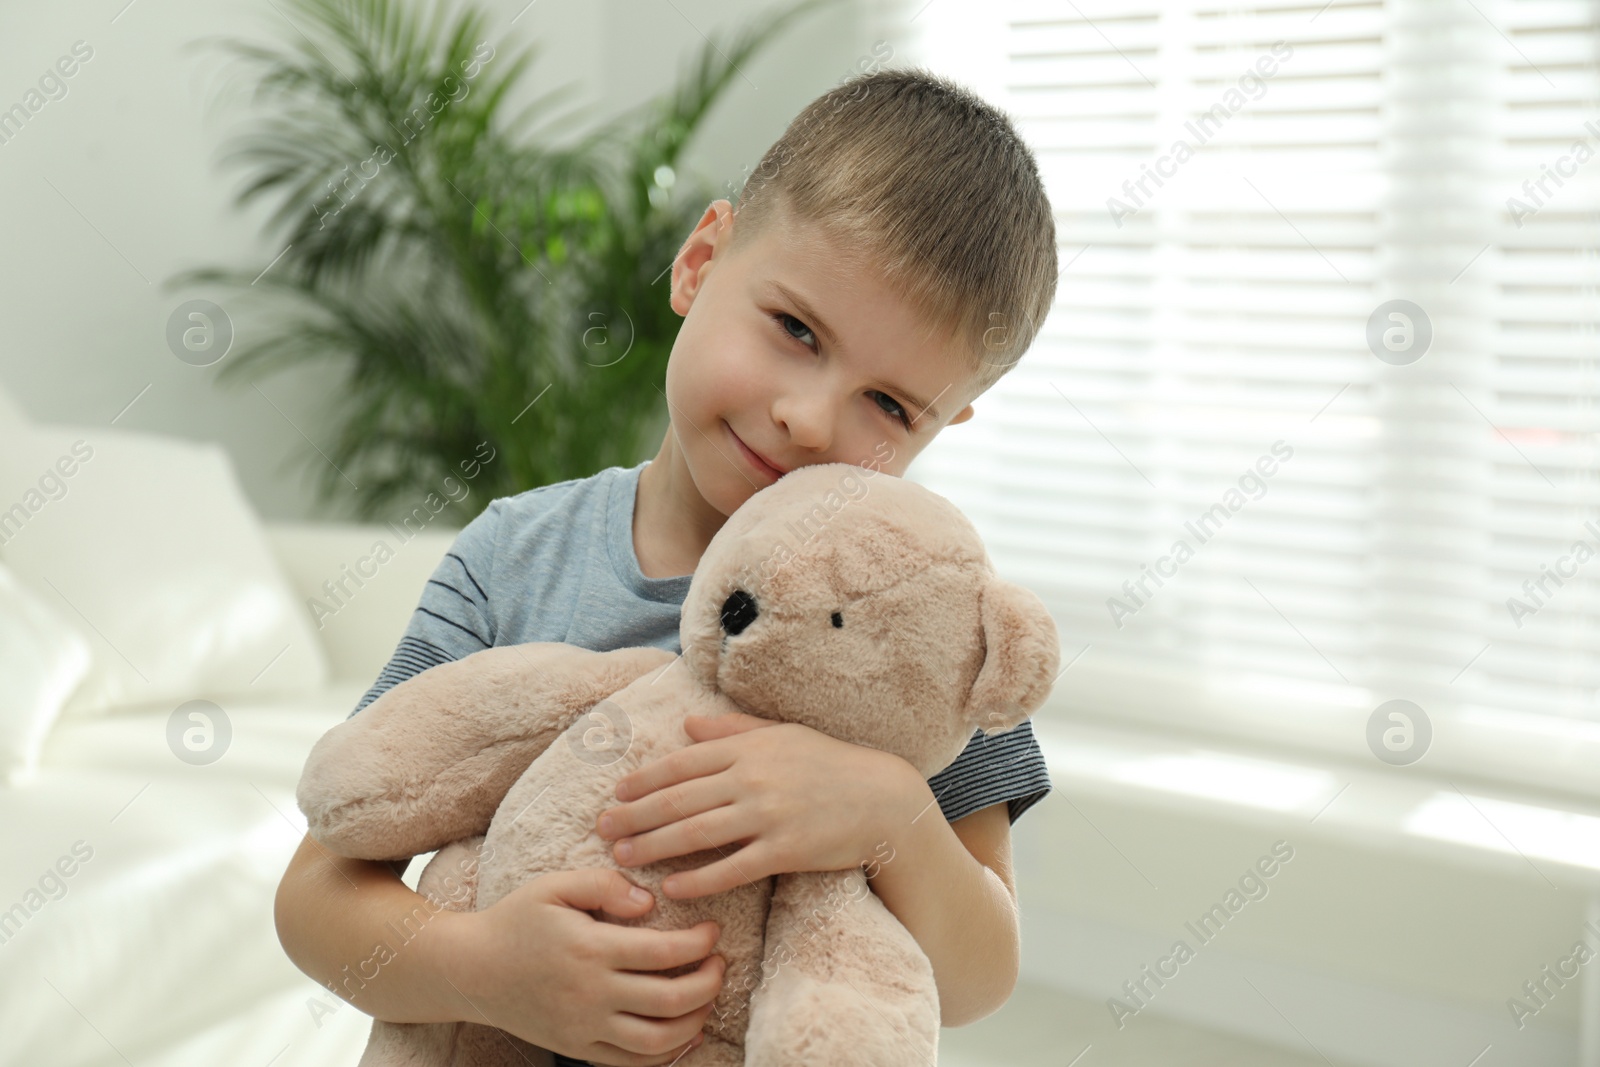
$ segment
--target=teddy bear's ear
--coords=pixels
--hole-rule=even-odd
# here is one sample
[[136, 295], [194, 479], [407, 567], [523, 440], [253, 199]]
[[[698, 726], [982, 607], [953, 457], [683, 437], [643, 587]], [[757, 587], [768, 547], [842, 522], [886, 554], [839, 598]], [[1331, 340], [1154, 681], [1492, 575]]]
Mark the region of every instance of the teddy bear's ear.
[[1044, 603], [1030, 589], [993, 576], [981, 592], [980, 608], [985, 658], [969, 694], [966, 709], [970, 723], [989, 737], [1016, 727], [1045, 702], [1059, 669], [1060, 649], [1056, 626]]

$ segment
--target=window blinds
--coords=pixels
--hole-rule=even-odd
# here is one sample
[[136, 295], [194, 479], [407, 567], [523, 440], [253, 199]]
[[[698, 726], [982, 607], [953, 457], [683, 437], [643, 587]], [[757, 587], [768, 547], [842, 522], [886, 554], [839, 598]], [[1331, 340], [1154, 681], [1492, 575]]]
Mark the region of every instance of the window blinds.
[[1036, 152], [1055, 211], [1062, 273], [1055, 309], [1023, 362], [919, 458], [912, 475], [960, 504], [979, 526], [998, 568], [1041, 593], [1060, 626], [1066, 665], [1056, 692], [1072, 710], [1364, 754], [1367, 716], [1388, 699], [1413, 700], [1433, 722], [1433, 761], [1444, 767], [1600, 794], [1600, 496], [1595, 459], [1600, 253], [1600, 39], [1592, 0], [1487, 0], [1255, 5], [1057, 0], [970, 5], [909, 4], [906, 58], [959, 78], [1008, 111]]

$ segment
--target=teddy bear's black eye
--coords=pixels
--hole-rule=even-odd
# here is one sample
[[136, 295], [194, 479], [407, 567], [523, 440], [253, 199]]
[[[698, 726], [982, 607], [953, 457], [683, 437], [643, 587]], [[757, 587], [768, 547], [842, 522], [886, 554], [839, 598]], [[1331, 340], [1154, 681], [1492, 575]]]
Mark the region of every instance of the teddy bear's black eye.
[[832, 625], [836, 628], [842, 628], [843, 623], [841, 613], [835, 611], [831, 617]]

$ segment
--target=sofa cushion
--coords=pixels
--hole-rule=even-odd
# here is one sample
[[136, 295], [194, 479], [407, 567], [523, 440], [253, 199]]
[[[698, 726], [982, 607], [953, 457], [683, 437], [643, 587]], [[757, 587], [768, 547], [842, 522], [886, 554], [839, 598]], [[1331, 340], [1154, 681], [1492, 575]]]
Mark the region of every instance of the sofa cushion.
[[[367, 1030], [371, 1018], [337, 1001], [296, 969], [279, 944], [272, 919], [275, 890], [306, 829], [294, 791], [309, 749], [326, 730], [343, 721], [365, 687], [355, 681], [291, 697], [241, 699], [222, 703], [231, 721], [231, 742], [216, 762], [197, 766], [175, 756], [165, 736], [169, 710], [119, 708], [109, 714], [62, 719], [47, 739], [37, 773], [20, 788], [0, 790], [0, 824], [7, 827], [6, 858], [0, 873], [0, 1021], [4, 1062], [89, 1067], [189, 1063], [263, 1065], [292, 1041], [296, 1046], [275, 1064], [353, 1063], [346, 1053], [321, 1052], [333, 1021]], [[254, 1003], [297, 990], [300, 1007], [265, 1056], [254, 1058], [254, 1041], [230, 1054], [181, 1060], [162, 1051]]]
[[7, 447], [0, 450], [0, 559], [11, 566], [20, 580], [87, 637], [93, 654], [87, 675], [65, 705], [64, 715], [95, 713], [114, 707], [316, 690], [329, 676], [324, 654], [303, 607], [296, 603], [252, 509], [240, 490], [227, 454], [217, 445], [107, 427], [35, 424], [31, 429], [7, 431]]
[[28, 777], [36, 766], [43, 742], [66, 701], [90, 668], [90, 648], [85, 638], [12, 574], [11, 570], [0, 563], [0, 676], [7, 690], [0, 701], [0, 779], [12, 786]]

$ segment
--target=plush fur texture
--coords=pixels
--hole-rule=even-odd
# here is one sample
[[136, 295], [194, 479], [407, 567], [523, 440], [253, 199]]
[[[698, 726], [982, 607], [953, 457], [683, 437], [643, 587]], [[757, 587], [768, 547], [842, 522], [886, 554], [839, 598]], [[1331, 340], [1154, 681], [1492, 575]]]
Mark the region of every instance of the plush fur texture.
[[[950, 502], [913, 482], [842, 463], [798, 468], [757, 493], [730, 517], [702, 555], [680, 621], [682, 661], [661, 650], [641, 648], [599, 653], [556, 642], [496, 647], [421, 672], [327, 733], [311, 751], [297, 794], [313, 838], [345, 856], [383, 861], [437, 851], [418, 884], [435, 909], [483, 910], [539, 874], [592, 867], [619, 869], [594, 826], [621, 776], [689, 744], [683, 718], [742, 711], [895, 753], [928, 778], [953, 762], [978, 728], [991, 735], [1014, 728], [1044, 702], [1060, 664], [1055, 623], [1035, 594], [996, 576], [973, 526]], [[820, 1064], [922, 1067], [935, 1061], [940, 1020], [932, 966], [914, 939], [870, 890], [864, 869], [780, 875], [702, 899], [670, 900], [659, 891], [666, 874], [713, 863], [726, 847], [624, 871], [655, 894], [658, 907], [629, 924], [677, 930], [714, 918], [727, 971], [701, 1046], [680, 1058], [678, 1067], [795, 1067]], [[518, 1067], [551, 1063], [547, 1052], [485, 1025], [375, 1023], [362, 1067]]]

